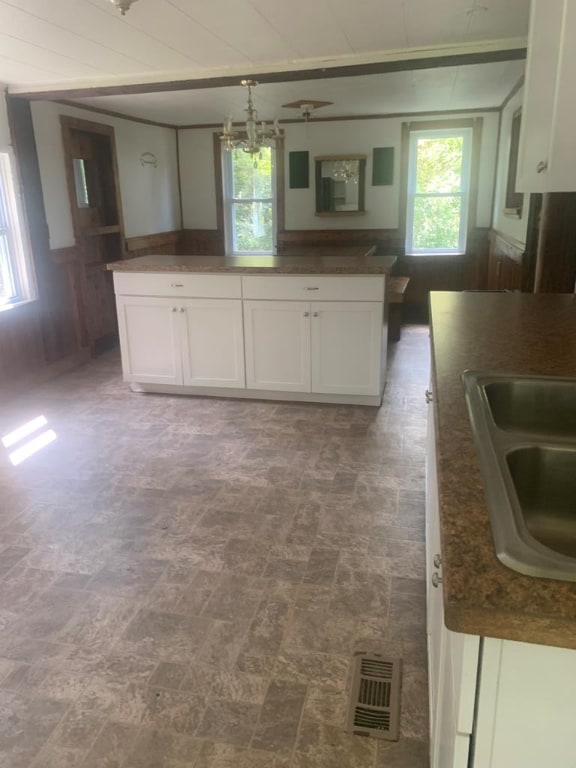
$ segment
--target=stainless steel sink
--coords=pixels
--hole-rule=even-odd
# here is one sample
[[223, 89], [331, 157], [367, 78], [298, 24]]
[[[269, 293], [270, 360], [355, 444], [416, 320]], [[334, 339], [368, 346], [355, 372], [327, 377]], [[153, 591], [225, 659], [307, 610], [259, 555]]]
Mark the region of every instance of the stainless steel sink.
[[576, 379], [500, 375], [466, 370], [462, 377], [482, 475], [497, 557], [508, 567], [530, 576], [576, 581]]
[[541, 435], [576, 436], [576, 382], [572, 380], [537, 377], [539, 378], [518, 378], [486, 383], [484, 389], [492, 417], [496, 425], [502, 429], [526, 432]]

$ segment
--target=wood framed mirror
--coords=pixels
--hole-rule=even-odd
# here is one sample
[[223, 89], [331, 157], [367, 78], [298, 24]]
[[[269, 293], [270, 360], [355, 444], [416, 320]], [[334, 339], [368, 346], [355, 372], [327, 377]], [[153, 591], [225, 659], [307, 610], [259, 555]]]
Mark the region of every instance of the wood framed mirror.
[[361, 215], [365, 213], [365, 191], [366, 155], [328, 155], [315, 157], [316, 199], [316, 216], [340, 216]]

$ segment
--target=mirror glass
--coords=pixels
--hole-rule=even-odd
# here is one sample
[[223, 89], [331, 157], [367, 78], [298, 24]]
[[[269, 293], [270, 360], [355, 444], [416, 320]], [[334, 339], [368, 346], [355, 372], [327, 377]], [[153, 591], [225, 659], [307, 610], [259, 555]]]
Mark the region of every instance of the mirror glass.
[[82, 158], [72, 158], [75, 188], [77, 205], [80, 208], [86, 208], [90, 206], [88, 187], [87, 181], [85, 160]]
[[364, 193], [366, 156], [351, 155], [349, 156], [328, 156], [316, 158], [316, 215], [349, 215], [364, 213]]

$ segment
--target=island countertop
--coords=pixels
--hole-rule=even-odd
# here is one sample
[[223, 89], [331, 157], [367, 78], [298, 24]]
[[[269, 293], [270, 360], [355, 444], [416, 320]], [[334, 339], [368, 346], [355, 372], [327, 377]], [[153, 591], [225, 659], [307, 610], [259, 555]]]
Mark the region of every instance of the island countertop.
[[460, 375], [466, 369], [505, 373], [552, 375], [576, 377], [576, 296], [508, 293], [461, 293], [437, 292], [431, 294], [432, 384], [437, 428], [436, 442], [442, 550], [443, 588], [446, 626], [453, 631], [576, 649], [576, 583], [525, 576], [502, 565], [495, 554], [482, 481]]
[[283, 274], [287, 275], [310, 274], [343, 275], [380, 275], [389, 273], [396, 259], [394, 256], [374, 256], [375, 247], [366, 247], [333, 248], [310, 249], [273, 256], [242, 256], [176, 255], [150, 255], [109, 263], [106, 269], [121, 272], [169, 272], [257, 274]]

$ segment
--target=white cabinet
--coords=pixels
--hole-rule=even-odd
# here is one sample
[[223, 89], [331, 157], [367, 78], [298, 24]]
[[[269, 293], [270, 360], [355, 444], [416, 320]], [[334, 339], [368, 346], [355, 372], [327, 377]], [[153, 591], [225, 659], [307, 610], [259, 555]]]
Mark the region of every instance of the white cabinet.
[[188, 386], [241, 388], [245, 386], [242, 306], [241, 300], [225, 299], [186, 299], [181, 302], [183, 324], [181, 328], [182, 338], [183, 384]]
[[336, 302], [260, 301], [244, 300], [244, 313], [247, 384], [250, 389], [327, 394], [378, 396], [380, 391], [383, 314], [383, 304], [379, 302]]
[[246, 372], [247, 387], [251, 389], [293, 392], [309, 392], [311, 383], [310, 336], [310, 305], [302, 302], [272, 301], [244, 301]]
[[175, 301], [165, 298], [134, 296], [117, 296], [117, 310], [124, 380], [130, 382], [177, 385], [182, 383], [182, 359], [180, 345], [180, 320]]
[[312, 392], [334, 394], [378, 395], [381, 381], [381, 356], [383, 317], [383, 303], [366, 302], [324, 302], [312, 303], [310, 308], [311, 338]]
[[241, 301], [233, 299], [181, 299], [134, 296], [117, 296], [118, 318], [124, 380], [144, 384], [232, 387], [244, 387], [244, 366]]
[[576, 3], [572, 0], [532, 0], [525, 87], [516, 188], [523, 192], [559, 192], [576, 190], [576, 156], [573, 137], [576, 133], [576, 108], [574, 98], [574, 83], [576, 76]]
[[441, 555], [438, 492], [436, 469], [434, 407], [432, 403], [429, 408], [429, 422], [426, 483], [427, 617], [430, 706], [430, 768], [541, 768], [547, 766], [558, 768], [576, 768], [576, 740], [573, 733], [576, 720], [576, 700], [574, 696], [576, 681], [576, 651], [572, 650], [457, 633], [446, 629], [442, 601], [442, 582], [432, 585], [432, 575], [441, 576], [442, 567], [434, 563], [434, 556]]
[[136, 391], [174, 392], [223, 396], [252, 397], [372, 405], [381, 404], [386, 361], [385, 276], [285, 275], [255, 275], [116, 272], [114, 276], [124, 377]]

